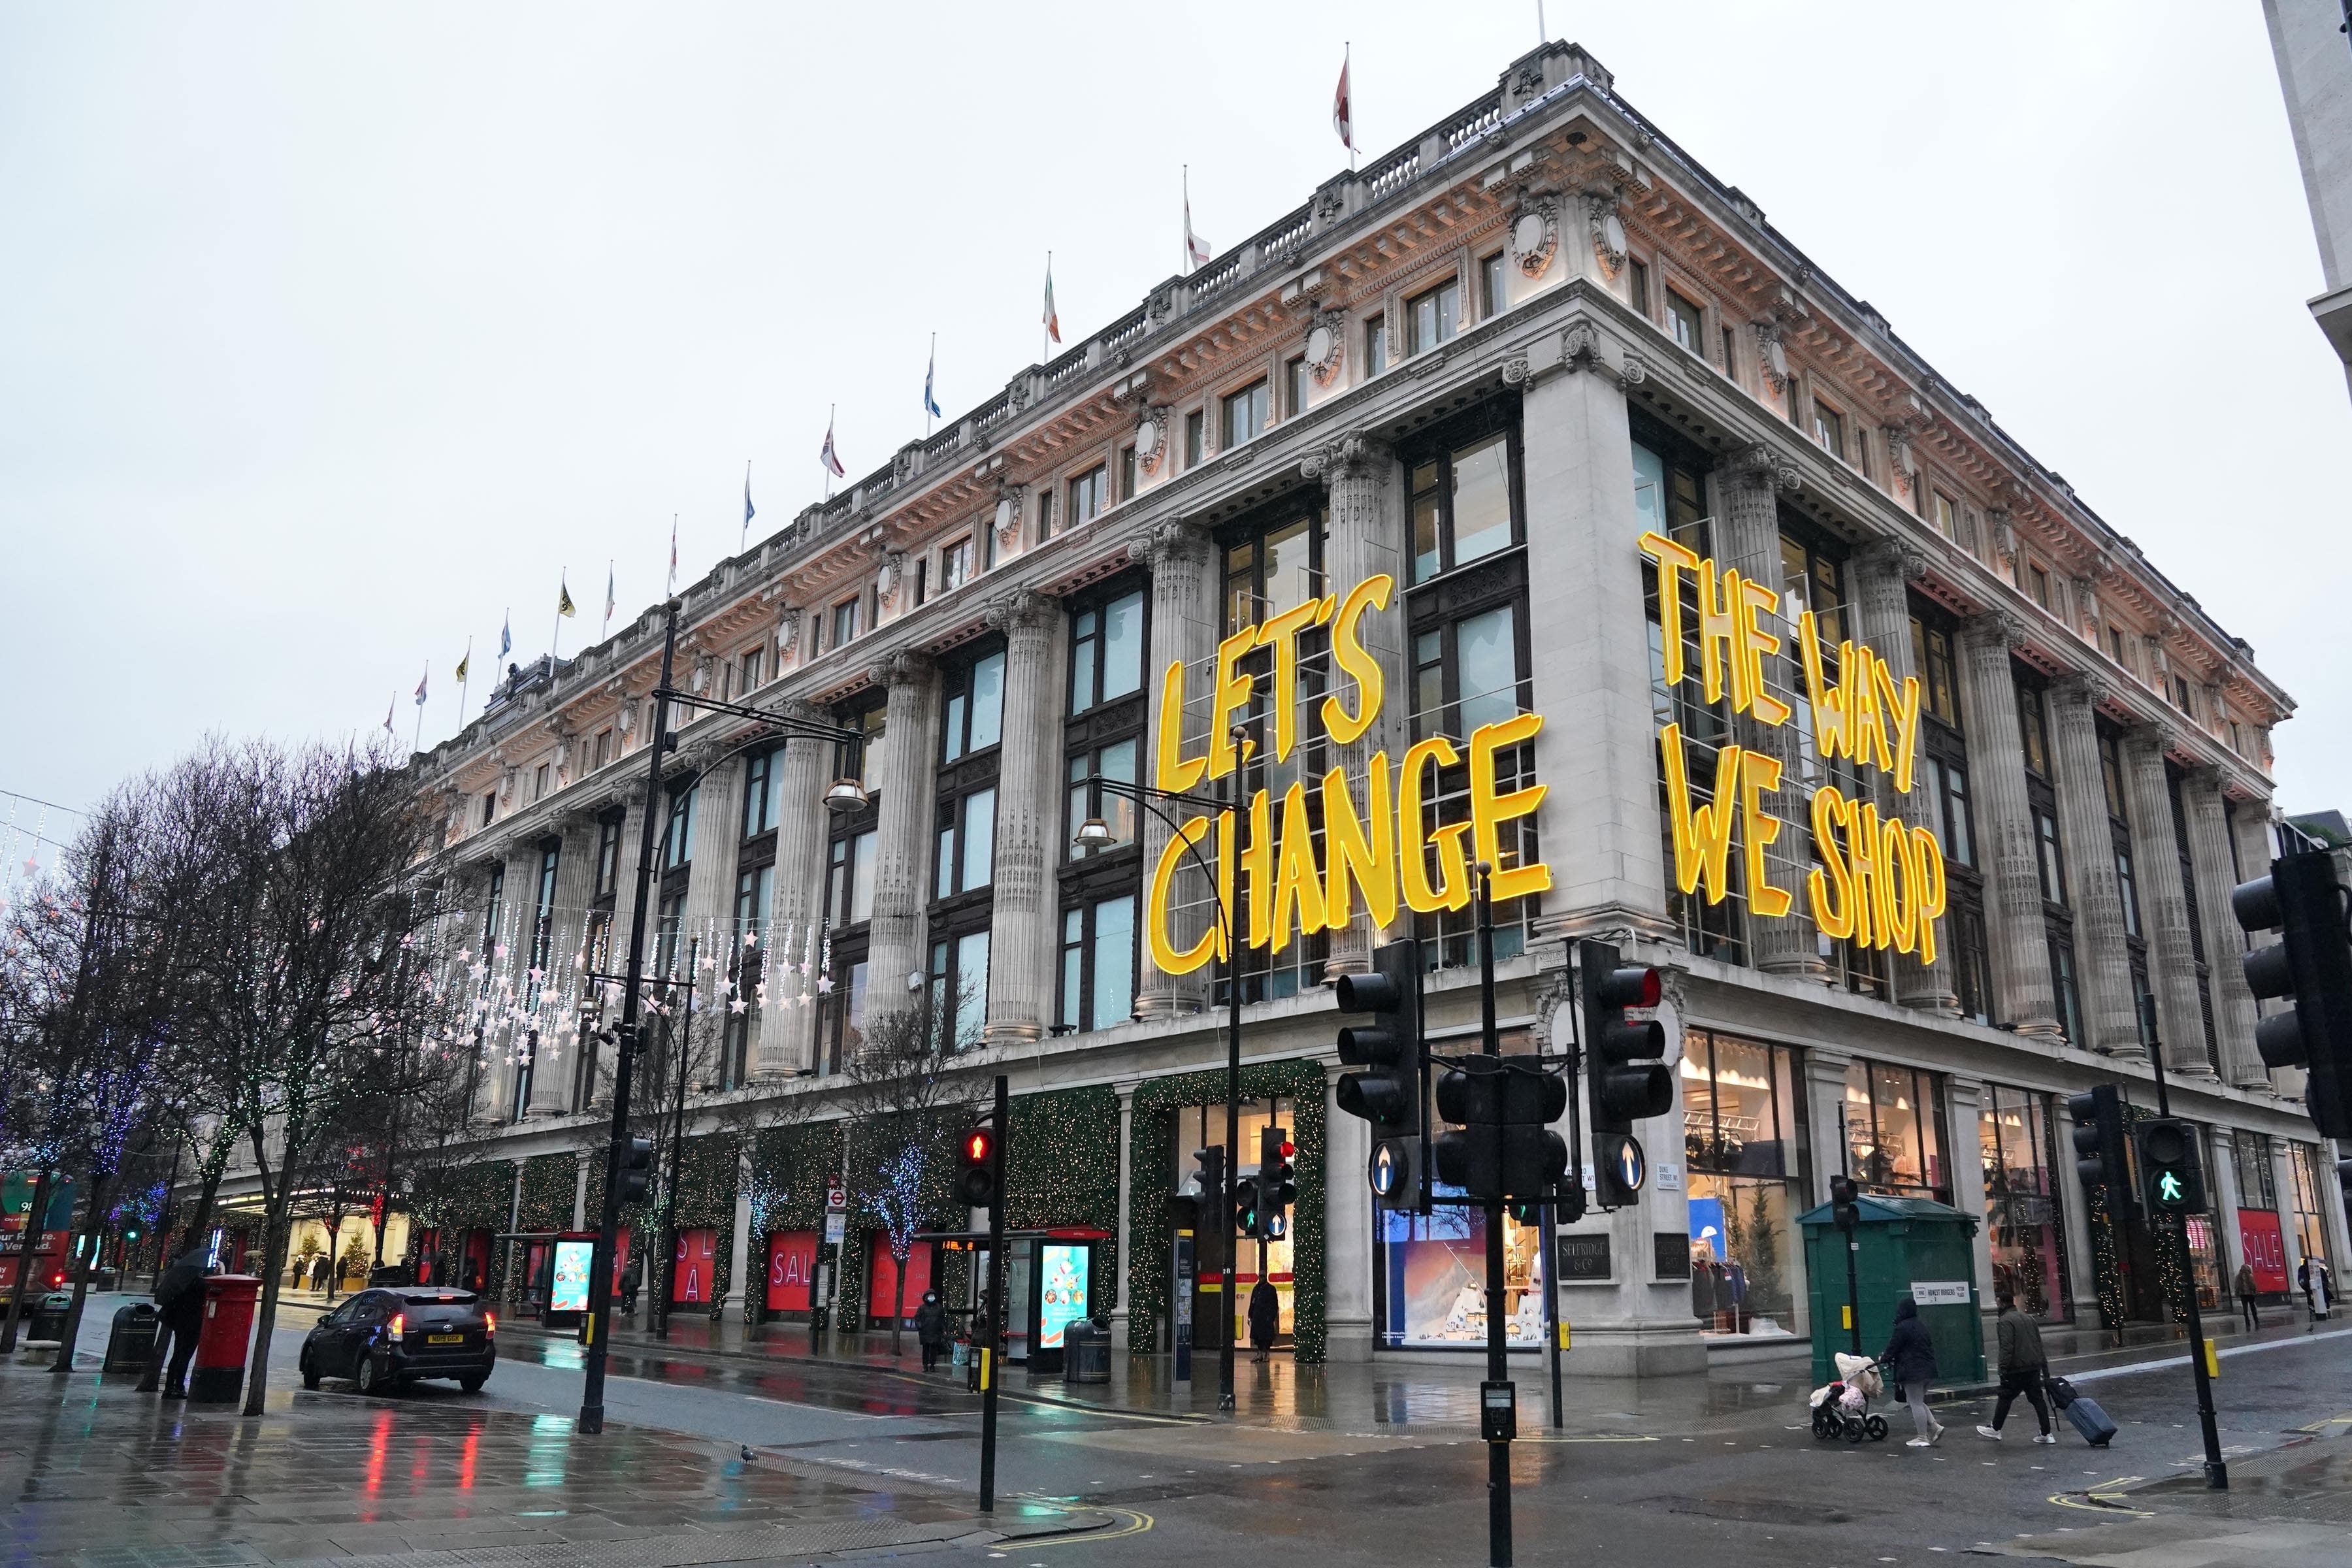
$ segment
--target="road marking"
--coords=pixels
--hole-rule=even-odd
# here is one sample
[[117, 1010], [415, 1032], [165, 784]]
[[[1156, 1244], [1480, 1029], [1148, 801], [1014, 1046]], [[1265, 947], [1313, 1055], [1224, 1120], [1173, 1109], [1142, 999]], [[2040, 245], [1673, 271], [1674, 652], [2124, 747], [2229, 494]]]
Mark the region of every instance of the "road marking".
[[1602, 1434], [1588, 1436], [1525, 1436], [1515, 1440], [1521, 1442], [1560, 1444], [1606, 1443], [1611, 1444], [1635, 1443], [1654, 1443], [1662, 1440], [1654, 1436], [1626, 1434]]
[[[2077, 1384], [2134, 1373], [2182, 1367], [2189, 1364], [2190, 1358], [2185, 1354], [2178, 1357], [2093, 1369], [2066, 1374], [2070, 1382]], [[2352, 1329], [2342, 1329], [2293, 1338], [2231, 1347], [2218, 1351], [2219, 1357], [2227, 1358], [2287, 1348], [2352, 1336]]]
[[1024, 1550], [1041, 1549], [1076, 1544], [1087, 1544], [1135, 1535], [1151, 1531], [1156, 1523], [1153, 1516], [1131, 1510], [1120, 1508], [1097, 1508], [1097, 1511], [1104, 1511], [1127, 1516], [1128, 1523], [1119, 1529], [1104, 1531], [1029, 1540], [1022, 1543]]
[[[2154, 1517], [2147, 1511], [2131, 1508], [2123, 1500], [2124, 1494], [2115, 1489], [2145, 1479], [2137, 1475], [2126, 1475], [2105, 1481], [2095, 1483], [2078, 1494], [2065, 1493], [2052, 1494], [2046, 1500], [2057, 1506], [2111, 1515], [2120, 1513], [2139, 1517]], [[2088, 1500], [2075, 1501], [2077, 1495]]]

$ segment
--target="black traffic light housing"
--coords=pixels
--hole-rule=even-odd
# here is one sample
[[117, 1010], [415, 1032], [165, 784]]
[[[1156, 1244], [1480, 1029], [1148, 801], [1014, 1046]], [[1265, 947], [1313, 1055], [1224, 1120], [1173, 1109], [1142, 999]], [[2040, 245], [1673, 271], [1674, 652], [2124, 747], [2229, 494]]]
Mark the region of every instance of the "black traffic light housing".
[[2078, 1178], [2086, 1192], [2105, 1188], [2111, 1218], [2119, 1222], [2137, 1213], [2137, 1202], [2127, 1175], [2123, 1106], [2119, 1090], [2114, 1084], [2102, 1084], [2092, 1089], [2066, 1097], [2074, 1125], [2072, 1142], [2077, 1156], [2075, 1165]]
[[1426, 1174], [1422, 1156], [1427, 1088], [1423, 1006], [1423, 971], [1420, 942], [1409, 938], [1374, 950], [1370, 971], [1340, 975], [1335, 985], [1336, 1003], [1342, 1013], [1372, 1014], [1370, 1021], [1343, 1026], [1338, 1033], [1338, 1053], [1342, 1064], [1365, 1069], [1342, 1076], [1334, 1093], [1339, 1110], [1371, 1122], [1375, 1137], [1367, 1179], [1383, 1209], [1428, 1212]]
[[968, 1208], [992, 1207], [998, 1194], [997, 1138], [995, 1127], [984, 1121], [973, 1124], [961, 1137], [957, 1148], [958, 1168], [954, 1189], [957, 1201]]
[[1242, 1176], [1235, 1180], [1233, 1191], [1233, 1225], [1237, 1234], [1255, 1238], [1265, 1236], [1263, 1206], [1260, 1202], [1258, 1182], [1255, 1176]]
[[1628, 1207], [1635, 1201], [1646, 1163], [1633, 1132], [1636, 1121], [1665, 1113], [1673, 1106], [1673, 1082], [1663, 1059], [1665, 1045], [1664, 1026], [1654, 1019], [1633, 1023], [1623, 1016], [1628, 1007], [1655, 1008], [1662, 996], [1661, 976], [1654, 967], [1622, 964], [1614, 944], [1585, 940], [1579, 947], [1595, 1198], [1601, 1208]]
[[2232, 912], [2248, 932], [2280, 929], [2283, 942], [2245, 953], [2241, 960], [2247, 983], [2257, 999], [2292, 998], [2293, 1009], [2262, 1019], [2256, 1028], [2256, 1047], [2266, 1067], [2305, 1069], [2306, 1107], [2320, 1133], [2328, 1138], [2352, 1137], [2352, 930], [2347, 930], [2347, 892], [2338, 879], [2332, 854], [2310, 850], [2275, 859], [2269, 875], [2241, 885], [2232, 892]]
[[642, 1204], [650, 1191], [653, 1146], [651, 1139], [642, 1137], [630, 1137], [624, 1149], [617, 1188], [620, 1205], [625, 1206]]
[[2178, 1118], [2154, 1117], [2142, 1120], [2132, 1129], [2144, 1196], [2151, 1214], [2202, 1214], [2207, 1203], [2196, 1135], [2191, 1124]]
[[1286, 1212], [1297, 1198], [1292, 1157], [1296, 1150], [1286, 1129], [1270, 1126], [1262, 1131], [1256, 1191], [1263, 1210], [1267, 1237], [1277, 1238], [1286, 1233]]
[[1838, 1174], [1831, 1177], [1829, 1184], [1834, 1226], [1849, 1233], [1857, 1226], [1860, 1218], [1858, 1206], [1859, 1190], [1857, 1183], [1851, 1175]]
[[1433, 1152], [1436, 1179], [1481, 1202], [1518, 1198], [1539, 1202], [1566, 1174], [1569, 1155], [1564, 1139], [1549, 1126], [1565, 1112], [1569, 1092], [1566, 1080], [1531, 1058], [1475, 1056], [1461, 1059], [1438, 1079], [1436, 1109], [1442, 1121], [1459, 1124], [1436, 1137]]

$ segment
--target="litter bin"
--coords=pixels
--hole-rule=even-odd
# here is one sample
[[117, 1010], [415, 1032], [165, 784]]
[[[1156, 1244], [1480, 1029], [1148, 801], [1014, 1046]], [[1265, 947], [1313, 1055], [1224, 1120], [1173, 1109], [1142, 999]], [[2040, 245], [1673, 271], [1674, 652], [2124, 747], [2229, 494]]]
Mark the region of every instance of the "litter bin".
[[261, 1280], [254, 1275], [218, 1275], [205, 1279], [204, 1313], [191, 1375], [187, 1384], [190, 1402], [230, 1403], [239, 1398], [247, 1359], [249, 1336]]
[[160, 1315], [152, 1304], [142, 1302], [126, 1305], [114, 1314], [101, 1373], [134, 1372], [143, 1374], [152, 1360], [161, 1324]]
[[1110, 1336], [1108, 1329], [1086, 1318], [1070, 1322], [1066, 1329], [1065, 1382], [1071, 1384], [1102, 1384], [1110, 1381]]
[[43, 1295], [30, 1315], [25, 1336], [31, 1341], [61, 1342], [70, 1312], [72, 1298], [70, 1292], [56, 1291]]

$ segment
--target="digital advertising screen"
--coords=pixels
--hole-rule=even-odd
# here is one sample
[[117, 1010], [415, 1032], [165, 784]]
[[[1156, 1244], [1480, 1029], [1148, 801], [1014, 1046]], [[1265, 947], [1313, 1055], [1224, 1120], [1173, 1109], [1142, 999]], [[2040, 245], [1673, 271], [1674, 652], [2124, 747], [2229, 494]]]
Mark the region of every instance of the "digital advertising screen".
[[1047, 1243], [1041, 1249], [1040, 1348], [1055, 1349], [1064, 1346], [1066, 1328], [1071, 1322], [1088, 1316], [1087, 1296], [1090, 1248], [1083, 1244]]
[[551, 1311], [583, 1312], [587, 1310], [594, 1241], [591, 1239], [558, 1240], [554, 1245], [554, 1262], [548, 1305]]

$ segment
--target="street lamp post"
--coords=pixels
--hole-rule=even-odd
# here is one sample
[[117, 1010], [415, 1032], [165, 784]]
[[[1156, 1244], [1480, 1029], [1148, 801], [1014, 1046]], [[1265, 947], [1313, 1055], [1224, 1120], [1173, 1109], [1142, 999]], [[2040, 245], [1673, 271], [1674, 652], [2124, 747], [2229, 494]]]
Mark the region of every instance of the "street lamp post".
[[[1223, 976], [1228, 993], [1225, 1154], [1220, 1164], [1215, 1220], [1223, 1256], [1220, 1346], [1220, 1410], [1234, 1409], [1234, 1247], [1232, 1233], [1233, 1192], [1238, 1156], [1238, 1118], [1241, 1053], [1241, 993], [1236, 930], [1223, 903], [1215, 872], [1183, 830], [1152, 803], [1158, 799], [1217, 809], [1231, 809], [1237, 801], [1240, 782], [1238, 768], [1226, 783], [1224, 799], [1215, 802], [1126, 781], [1097, 777], [1091, 782], [1100, 790], [1135, 802], [1168, 826], [1207, 879], [1218, 925], [1224, 934]], [[1100, 849], [1117, 842], [1105, 819], [1091, 816], [1076, 832], [1073, 842], [1081, 847]], [[1237, 743], [1243, 731], [1234, 730]]]
[[585, 1373], [578, 1431], [602, 1433], [614, 1266], [617, 1237], [621, 1167], [627, 1142], [634, 1058], [637, 1048], [647, 923], [656, 835], [656, 816], [661, 796], [666, 757], [674, 743], [669, 721], [672, 704], [731, 714], [763, 723], [790, 735], [830, 740], [850, 746], [851, 771], [827, 787], [823, 802], [832, 810], [854, 809], [865, 803], [865, 790], [856, 781], [856, 749], [864, 739], [860, 732], [678, 691], [671, 684], [682, 603], [674, 597], [665, 605], [666, 626], [658, 683], [652, 692], [653, 725], [648, 749], [646, 797], [635, 876], [622, 1021], [616, 1033], [613, 1110], [598, 1233], [593, 1249], [585, 1323]]

